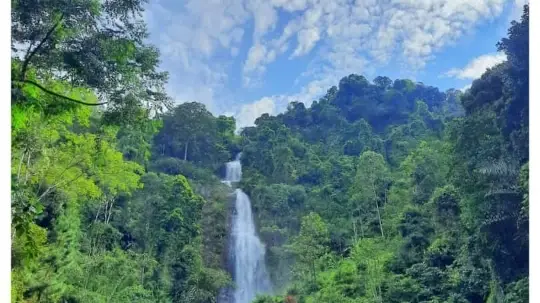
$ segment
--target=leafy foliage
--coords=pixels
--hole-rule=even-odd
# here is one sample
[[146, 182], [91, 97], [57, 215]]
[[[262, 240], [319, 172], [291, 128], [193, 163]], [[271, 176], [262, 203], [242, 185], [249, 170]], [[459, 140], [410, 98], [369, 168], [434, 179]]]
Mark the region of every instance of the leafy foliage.
[[[16, 80], [12, 92], [12, 302], [216, 302], [222, 289], [233, 286], [228, 271], [228, 245], [230, 202], [229, 189], [218, 181], [225, 163], [242, 151], [243, 178], [240, 185], [251, 197], [259, 235], [267, 247], [266, 259], [274, 287], [274, 296], [260, 296], [254, 302], [341, 302], [345, 303], [378, 302], [405, 303], [528, 302], [529, 183], [528, 126], [528, 5], [519, 23], [515, 21], [497, 47], [507, 54], [508, 60], [485, 72], [465, 93], [454, 90], [443, 91], [409, 80], [378, 77], [371, 82], [361, 75], [349, 75], [309, 107], [293, 101], [285, 112], [276, 116], [264, 115], [235, 135], [235, 118], [212, 115], [201, 103], [183, 103], [162, 114], [158, 109], [169, 101], [162, 91], [167, 75], [156, 71], [158, 52], [143, 42], [147, 31], [137, 15], [142, 11], [142, 1], [17, 1], [13, 2], [13, 43], [27, 45], [27, 53], [12, 58], [12, 75]], [[91, 106], [106, 100], [107, 108]]]

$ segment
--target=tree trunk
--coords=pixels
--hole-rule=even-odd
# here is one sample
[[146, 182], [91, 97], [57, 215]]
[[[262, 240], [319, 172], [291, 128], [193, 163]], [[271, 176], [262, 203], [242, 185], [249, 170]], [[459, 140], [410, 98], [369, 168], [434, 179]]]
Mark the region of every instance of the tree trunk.
[[27, 152], [23, 151], [21, 157], [21, 158], [19, 162], [17, 177], [17, 182], [20, 182], [20, 174], [22, 166], [22, 164], [26, 155], [26, 153]]
[[354, 242], [355, 244], [359, 241], [358, 240], [356, 225], [356, 218], [352, 217], [351, 218], [353, 224], [354, 238]]
[[97, 221], [99, 217], [102, 205], [100, 203], [95, 217], [94, 224], [98, 222]]
[[109, 224], [112, 214], [114, 203], [114, 198], [110, 198], [108, 199], [110, 202], [109, 209], [107, 219], [106, 217], [106, 222], [104, 223]]
[[372, 186], [372, 190], [376, 206], [377, 213], [380, 229], [382, 237], [384, 238], [384, 234], [383, 229], [382, 222], [380, 214], [380, 209], [379, 209], [377, 192], [375, 188], [375, 184], [372, 183], [371, 186]]
[[379, 223], [381, 234], [384, 239], [384, 234], [383, 229], [382, 222], [380, 214], [379, 205], [378, 207], [378, 202], [379, 201], [375, 200], [377, 212]]
[[25, 186], [28, 180], [28, 176], [30, 165], [31, 154], [29, 152], [28, 154], [27, 163], [25, 175], [25, 180], [24, 182]]
[[361, 238], [363, 239], [365, 236], [363, 226], [363, 221], [360, 217], [360, 222]]

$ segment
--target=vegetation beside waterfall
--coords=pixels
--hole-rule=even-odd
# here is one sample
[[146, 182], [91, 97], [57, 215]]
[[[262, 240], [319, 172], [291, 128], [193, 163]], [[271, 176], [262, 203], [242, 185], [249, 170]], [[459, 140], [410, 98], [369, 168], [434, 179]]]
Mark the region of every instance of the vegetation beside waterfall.
[[529, 116], [528, 5], [519, 21], [513, 23], [497, 46], [509, 59], [485, 72], [466, 92], [440, 89], [405, 79], [391, 79], [380, 76], [371, 81], [360, 75], [350, 75], [309, 106], [293, 101], [283, 114], [259, 116], [254, 125], [237, 132], [234, 117], [212, 115], [203, 104], [192, 102], [174, 106], [164, 90], [168, 74], [158, 71], [159, 54], [155, 47], [145, 43], [146, 29], [140, 17], [143, 1], [16, 1], [12, 2], [12, 168], [12, 302], [216, 302], [221, 290], [233, 285], [227, 264], [230, 204], [230, 189], [219, 181], [224, 174], [224, 164], [242, 151], [243, 176], [240, 186], [251, 199], [259, 237], [266, 246], [266, 263], [276, 295], [257, 298], [257, 303], [284, 302], [370, 302], [401, 303], [528, 302], [528, 206]]

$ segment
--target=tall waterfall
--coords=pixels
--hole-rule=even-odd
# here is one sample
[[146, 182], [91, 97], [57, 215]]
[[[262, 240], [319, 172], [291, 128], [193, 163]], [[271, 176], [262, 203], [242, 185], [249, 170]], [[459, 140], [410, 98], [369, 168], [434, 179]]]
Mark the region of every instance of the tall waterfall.
[[[233, 292], [232, 303], [249, 303], [255, 299], [256, 295], [269, 292], [271, 288], [269, 279], [265, 265], [265, 247], [257, 236], [253, 219], [250, 199], [241, 189], [237, 188], [235, 192], [236, 199], [235, 204], [235, 210], [232, 219], [232, 225], [230, 251], [233, 257], [233, 267], [234, 271], [233, 276], [236, 287]], [[232, 184], [241, 180], [242, 173], [240, 159], [241, 154], [239, 154], [234, 161], [226, 163], [226, 178], [222, 181], [232, 187]]]

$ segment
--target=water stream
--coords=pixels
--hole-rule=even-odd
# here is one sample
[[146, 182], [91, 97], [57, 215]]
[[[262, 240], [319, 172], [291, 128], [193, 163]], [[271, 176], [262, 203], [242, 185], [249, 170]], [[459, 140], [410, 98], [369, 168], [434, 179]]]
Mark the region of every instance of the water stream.
[[[249, 198], [241, 189], [236, 188], [234, 193], [236, 197], [235, 202], [235, 209], [232, 218], [232, 224], [230, 248], [230, 252], [233, 257], [233, 277], [236, 287], [233, 291], [232, 298], [232, 303], [250, 303], [259, 294], [268, 293], [271, 289], [269, 278], [265, 266], [265, 248], [263, 244], [257, 236], [252, 214], [251, 203]], [[242, 171], [239, 154], [234, 161], [226, 163], [226, 175], [223, 182], [232, 187], [237, 182], [241, 181]]]

